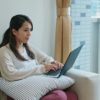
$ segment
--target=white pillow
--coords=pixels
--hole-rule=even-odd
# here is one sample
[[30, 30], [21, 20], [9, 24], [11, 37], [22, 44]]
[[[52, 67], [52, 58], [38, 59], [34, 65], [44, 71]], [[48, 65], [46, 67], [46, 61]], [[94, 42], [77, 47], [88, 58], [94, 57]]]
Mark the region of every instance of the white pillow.
[[59, 78], [53, 78], [41, 75], [36, 75], [38, 76], [32, 76], [22, 80], [11, 82], [4, 80], [6, 79], [0, 78], [0, 89], [15, 100], [38, 100], [44, 95], [50, 91], [54, 89], [65, 89], [69, 87], [73, 84], [74, 84], [74, 80], [71, 78], [66, 76], [62, 76]]

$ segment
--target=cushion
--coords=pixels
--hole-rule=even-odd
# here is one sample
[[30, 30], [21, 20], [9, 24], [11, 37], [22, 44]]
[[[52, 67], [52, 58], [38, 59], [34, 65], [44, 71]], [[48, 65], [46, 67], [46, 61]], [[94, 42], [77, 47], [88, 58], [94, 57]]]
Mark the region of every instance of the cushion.
[[38, 100], [43, 96], [50, 91], [54, 90], [55, 89], [65, 89], [69, 87], [73, 84], [74, 84], [74, 80], [71, 78], [66, 76], [62, 76], [59, 78], [55, 78], [49, 77], [42, 75], [37, 75], [35, 76], [36, 75], [29, 77], [22, 80], [15, 81], [11, 82], [4, 80], [6, 79], [0, 78], [0, 89], [4, 92], [11, 97], [16, 100]]

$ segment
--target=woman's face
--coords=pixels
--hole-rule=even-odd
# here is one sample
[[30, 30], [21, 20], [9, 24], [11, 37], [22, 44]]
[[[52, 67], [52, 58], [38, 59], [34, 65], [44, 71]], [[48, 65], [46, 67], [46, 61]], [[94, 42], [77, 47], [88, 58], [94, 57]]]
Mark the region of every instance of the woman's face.
[[31, 29], [32, 27], [30, 23], [26, 21], [25, 21], [22, 26], [23, 27], [21, 27], [17, 30], [13, 29], [13, 33], [15, 36], [17, 44], [26, 43], [28, 42], [26, 41], [28, 41], [31, 34]]

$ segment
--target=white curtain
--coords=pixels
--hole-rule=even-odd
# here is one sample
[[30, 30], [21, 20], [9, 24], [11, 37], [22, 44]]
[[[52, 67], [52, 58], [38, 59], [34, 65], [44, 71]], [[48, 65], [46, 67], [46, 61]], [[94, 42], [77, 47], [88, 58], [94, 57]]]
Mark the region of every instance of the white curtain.
[[100, 22], [97, 24], [99, 25], [98, 34], [99, 35], [98, 38], [98, 73], [100, 73]]
[[92, 46], [91, 49], [92, 53], [91, 62], [91, 71], [98, 73], [100, 73], [100, 22], [98, 18], [92, 18], [92, 26], [93, 24], [92, 29], [92, 40], [91, 38], [92, 42]]

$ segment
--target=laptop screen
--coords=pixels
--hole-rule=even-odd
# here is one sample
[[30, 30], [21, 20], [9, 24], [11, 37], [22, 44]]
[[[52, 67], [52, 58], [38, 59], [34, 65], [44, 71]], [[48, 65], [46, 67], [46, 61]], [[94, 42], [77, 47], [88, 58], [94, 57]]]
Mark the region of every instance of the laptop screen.
[[71, 68], [72, 68], [73, 65], [80, 51], [83, 46], [84, 45], [80, 45], [79, 47], [70, 52], [70, 53], [64, 65], [64, 66], [61, 71], [60, 74], [63, 75]]

